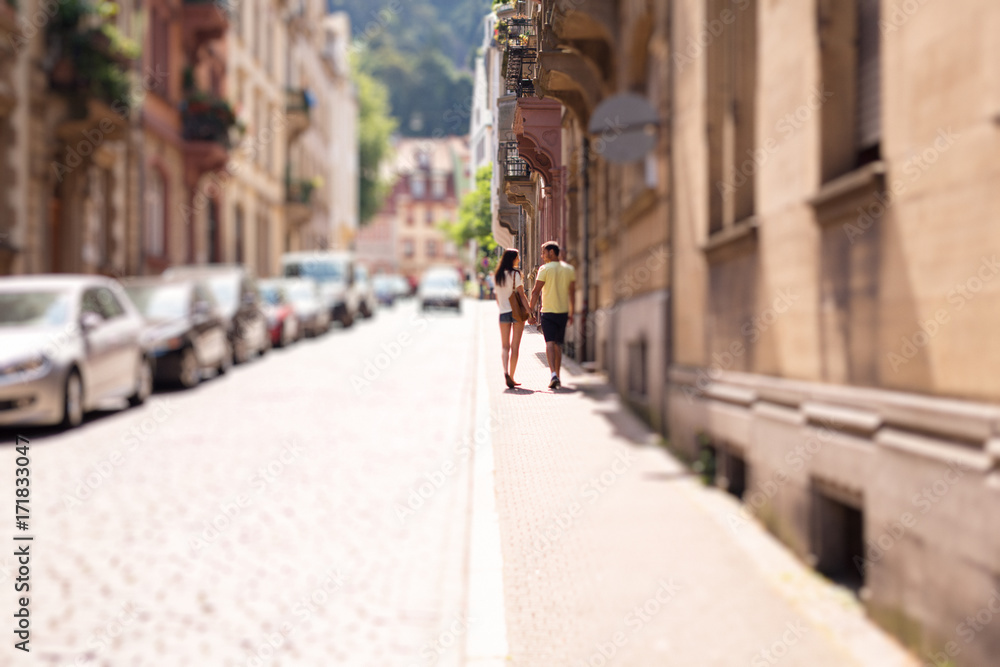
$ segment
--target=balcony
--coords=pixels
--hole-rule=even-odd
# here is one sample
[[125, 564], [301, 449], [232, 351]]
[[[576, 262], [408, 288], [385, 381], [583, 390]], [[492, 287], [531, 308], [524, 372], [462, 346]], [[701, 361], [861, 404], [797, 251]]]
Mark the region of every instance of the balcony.
[[307, 89], [291, 88], [286, 90], [287, 139], [289, 143], [293, 142], [303, 133], [307, 130], [310, 124], [310, 112], [312, 105], [312, 95]]
[[225, 0], [183, 0], [183, 36], [184, 48], [190, 62], [196, 62], [198, 49], [207, 42], [221, 38], [229, 28], [229, 3]]
[[184, 140], [185, 164], [188, 182], [192, 188], [203, 174], [223, 168], [228, 160], [234, 132], [238, 129], [235, 114], [227, 101], [207, 93], [197, 92], [192, 94], [181, 104], [182, 136]]
[[501, 145], [501, 161], [503, 165], [503, 172], [504, 180], [510, 182], [530, 182], [532, 171], [530, 166], [524, 159], [519, 156], [517, 142], [503, 142]]
[[316, 179], [310, 180], [288, 178], [286, 180], [286, 221], [290, 227], [295, 227], [303, 224], [310, 219], [313, 209], [313, 196], [318, 184]]
[[495, 42], [505, 48], [502, 69], [506, 91], [514, 94], [518, 97], [534, 95], [534, 80], [537, 75], [538, 55], [534, 25], [531, 19], [521, 16], [498, 20], [494, 35]]

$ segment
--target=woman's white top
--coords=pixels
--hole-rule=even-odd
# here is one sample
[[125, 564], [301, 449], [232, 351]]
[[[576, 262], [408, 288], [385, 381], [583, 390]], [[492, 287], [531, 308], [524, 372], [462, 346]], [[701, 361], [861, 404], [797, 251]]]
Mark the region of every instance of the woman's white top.
[[510, 298], [517, 287], [523, 284], [519, 272], [508, 272], [505, 277], [504, 285], [495, 284], [495, 292], [498, 300], [499, 310], [500, 314], [512, 312], [512, 308], [510, 304]]

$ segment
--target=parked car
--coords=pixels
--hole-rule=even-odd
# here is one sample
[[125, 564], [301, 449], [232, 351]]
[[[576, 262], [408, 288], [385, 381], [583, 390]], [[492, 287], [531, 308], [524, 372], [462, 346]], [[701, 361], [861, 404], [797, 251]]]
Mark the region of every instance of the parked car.
[[353, 254], [348, 252], [296, 252], [282, 255], [282, 272], [285, 277], [311, 278], [319, 284], [322, 296], [329, 310], [332, 321], [338, 321], [345, 327], [351, 327], [359, 311], [359, 301], [355, 285], [355, 264]]
[[200, 279], [209, 287], [226, 321], [227, 335], [232, 351], [234, 363], [244, 363], [255, 355], [263, 355], [270, 349], [271, 343], [257, 285], [252, 273], [244, 266], [215, 264], [173, 267], [164, 272], [163, 279], [170, 280], [184, 277]]
[[406, 277], [399, 275], [394, 275], [393, 279], [395, 286], [396, 297], [399, 299], [409, 298], [413, 293], [413, 287], [410, 282]]
[[160, 383], [175, 383], [187, 388], [197, 385], [206, 371], [213, 370], [222, 375], [231, 366], [232, 354], [227, 336], [226, 320], [208, 286], [203, 281], [187, 278], [165, 280], [161, 278], [134, 278], [127, 281], [125, 289], [131, 299], [145, 318], [147, 325], [144, 334], [144, 345], [154, 362], [155, 378]]
[[117, 281], [99, 276], [60, 275], [56, 276], [24, 276], [0, 278], [0, 426], [61, 424], [67, 427], [78, 426], [86, 413], [107, 399], [126, 398], [132, 406], [143, 403], [152, 391], [152, 365], [140, 342], [145, 321]]
[[457, 272], [450, 267], [429, 269], [422, 276], [418, 290], [418, 296], [422, 310], [426, 310], [432, 307], [443, 307], [452, 308], [461, 313], [461, 303], [463, 294], [462, 285]]
[[268, 325], [270, 339], [273, 346], [284, 347], [299, 339], [301, 334], [298, 318], [285, 290], [281, 280], [267, 280], [259, 283], [263, 306]]
[[375, 296], [379, 304], [392, 307], [398, 297], [398, 285], [393, 275], [381, 274], [374, 277], [372, 283]]
[[373, 316], [377, 307], [378, 302], [375, 293], [373, 284], [369, 277], [368, 271], [367, 267], [362, 264], [356, 264], [355, 269], [355, 283], [354, 290], [357, 295], [358, 301], [358, 311], [361, 316], [367, 319]]
[[306, 278], [286, 278], [281, 280], [290, 303], [298, 319], [302, 335], [313, 337], [328, 331], [330, 326], [330, 310], [325, 305], [321, 295], [319, 286], [314, 280]]

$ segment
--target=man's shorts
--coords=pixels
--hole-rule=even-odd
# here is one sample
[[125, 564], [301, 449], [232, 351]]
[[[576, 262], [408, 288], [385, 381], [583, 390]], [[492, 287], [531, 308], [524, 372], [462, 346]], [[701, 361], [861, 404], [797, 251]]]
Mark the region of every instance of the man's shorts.
[[560, 345], [564, 343], [565, 335], [568, 319], [568, 313], [550, 313], [542, 312], [540, 322], [545, 342], [554, 342]]

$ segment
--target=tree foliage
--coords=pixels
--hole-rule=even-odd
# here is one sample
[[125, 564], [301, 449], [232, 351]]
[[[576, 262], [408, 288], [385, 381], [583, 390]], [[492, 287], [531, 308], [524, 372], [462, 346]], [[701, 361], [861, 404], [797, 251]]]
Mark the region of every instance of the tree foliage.
[[492, 183], [492, 165], [488, 164], [477, 171], [475, 188], [464, 196], [460, 204], [458, 220], [453, 223], [442, 223], [441, 227], [447, 236], [457, 245], [461, 247], [467, 245], [470, 240], [475, 240], [481, 252], [492, 258], [497, 245], [493, 238], [492, 229], [491, 191]]
[[358, 100], [359, 196], [360, 220], [365, 223], [372, 218], [381, 206], [390, 186], [382, 175], [381, 168], [383, 160], [387, 158], [390, 150], [390, 138], [396, 128], [396, 120], [390, 116], [388, 92], [382, 83], [363, 71], [356, 68], [354, 77], [357, 88]]
[[468, 132], [473, 83], [468, 64], [474, 47], [479, 41], [483, 17], [489, 10], [489, 0], [333, 0], [329, 0], [331, 10], [347, 11], [351, 17], [355, 40], [363, 70], [385, 84], [390, 92], [389, 102], [400, 133], [407, 136], [435, 136], [462, 135]]

